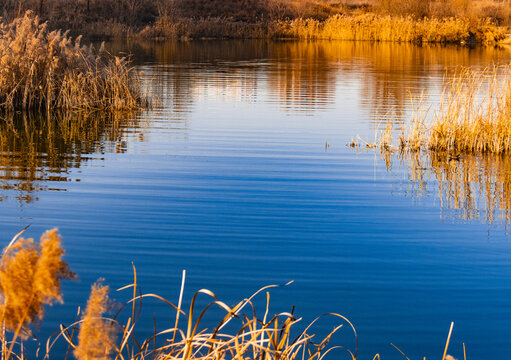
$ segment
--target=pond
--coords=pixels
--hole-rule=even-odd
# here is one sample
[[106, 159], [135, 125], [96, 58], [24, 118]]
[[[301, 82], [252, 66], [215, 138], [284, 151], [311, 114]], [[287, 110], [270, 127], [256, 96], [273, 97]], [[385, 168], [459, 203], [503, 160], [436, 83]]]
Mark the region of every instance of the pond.
[[[455, 325], [449, 353], [463, 359], [463, 342], [470, 360], [503, 358], [511, 352], [511, 245], [507, 225], [511, 215], [511, 160], [507, 157], [463, 157], [455, 161], [432, 155], [382, 155], [377, 151], [346, 146], [355, 137], [370, 142], [390, 118], [397, 132], [407, 121], [416, 98], [426, 96], [434, 108], [445, 84], [460, 65], [479, 69], [511, 62], [511, 49], [425, 46], [362, 42], [280, 42], [252, 41], [206, 41], [171, 43], [109, 43], [108, 48], [115, 53], [131, 53], [144, 88], [156, 104], [151, 110], [112, 115], [57, 114], [43, 121], [36, 116], [18, 116], [0, 123], [0, 210], [1, 232], [5, 247], [15, 233], [31, 223], [24, 236], [37, 237], [46, 229], [58, 227], [63, 237], [67, 260], [80, 281], [64, 283], [64, 304], [50, 307], [38, 333], [42, 343], [62, 323], [73, 323], [78, 305], [84, 307], [92, 282], [101, 277], [114, 290], [132, 282], [134, 263], [143, 292], [157, 293], [177, 303], [183, 269], [187, 269], [185, 300], [202, 287], [209, 289], [231, 306], [267, 284], [293, 284], [271, 290], [271, 313], [294, 310], [304, 324], [326, 312], [343, 313], [357, 328], [360, 359], [372, 359], [377, 352], [385, 359], [405, 358], [390, 344], [394, 344], [411, 358], [441, 358], [451, 320]], [[154, 314], [158, 330], [173, 326], [173, 313], [156, 301], [146, 301], [138, 332], [152, 334]], [[346, 326], [332, 342], [354, 349], [354, 336]], [[333, 325], [329, 320], [319, 323], [317, 333], [329, 332]], [[130, 298], [129, 292], [112, 292], [111, 296], [121, 302]], [[329, 354], [334, 358], [350, 358], [344, 351]], [[60, 344], [53, 355], [61, 357], [66, 345]], [[210, 328], [216, 324], [213, 315], [203, 323]], [[255, 300], [264, 310], [265, 294]]]

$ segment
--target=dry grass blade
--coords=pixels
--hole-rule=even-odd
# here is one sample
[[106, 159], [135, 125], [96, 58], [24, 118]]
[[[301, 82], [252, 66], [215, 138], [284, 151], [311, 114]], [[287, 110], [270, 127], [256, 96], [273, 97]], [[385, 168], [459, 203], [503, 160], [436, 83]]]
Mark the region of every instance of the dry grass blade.
[[[183, 271], [178, 307], [159, 295], [141, 293], [136, 269], [133, 264], [133, 283], [120, 289], [133, 289], [131, 297], [113, 318], [105, 317], [109, 303], [109, 288], [100, 281], [93, 285], [87, 306], [80, 319], [68, 326], [61, 325], [58, 333], [47, 341], [45, 359], [51, 358], [50, 353], [59, 339], [63, 339], [78, 360], [106, 360], [114, 358], [121, 360], [228, 360], [233, 359], [274, 360], [322, 360], [334, 350], [343, 349], [355, 360], [358, 353], [358, 337], [353, 324], [345, 317], [336, 313], [323, 314], [300, 330], [301, 318], [295, 318], [294, 309], [270, 316], [269, 297], [267, 292], [264, 316], [259, 319], [253, 302], [256, 295], [269, 288], [284, 285], [268, 285], [231, 307], [218, 299], [212, 291], [203, 288], [192, 295], [187, 322], [183, 329], [178, 328], [183, 298], [185, 275]], [[0, 270], [0, 289], [2, 293], [0, 312], [3, 327], [14, 333], [12, 340], [2, 339], [2, 360], [11, 358], [25, 359], [23, 339], [19, 330], [42, 319], [42, 305], [61, 300], [59, 280], [73, 275], [62, 260], [63, 251], [60, 246], [61, 239], [53, 229], [43, 235], [39, 245], [30, 239], [14, 241], [10, 244], [10, 250], [2, 256]], [[134, 336], [142, 299], [149, 297], [157, 299], [171, 306], [176, 316], [175, 327], [158, 331], [153, 318], [153, 334], [141, 342]], [[344, 323], [349, 324], [355, 338], [355, 351], [339, 346], [330, 346], [334, 335], [343, 328]], [[214, 305], [226, 313], [212, 332], [201, 326], [201, 320]], [[327, 316], [338, 319], [340, 323], [318, 340], [312, 329], [320, 319]], [[33, 284], [29, 286], [13, 275], [21, 268], [33, 275]], [[194, 315], [200, 293], [214, 299], [204, 306], [194, 321]], [[30, 294], [15, 293], [22, 299], [13, 298], [10, 286], [16, 282], [17, 287], [30, 289]], [[123, 309], [131, 313], [123, 324], [116, 318]], [[231, 323], [230, 331], [220, 332], [233, 318], [241, 324], [237, 327]], [[452, 323], [444, 354], [445, 359], [453, 327]], [[77, 344], [73, 340], [75, 329], [79, 329]], [[11, 352], [17, 343], [20, 352]], [[377, 353], [373, 360], [380, 358]], [[247, 312], [241, 311], [248, 306]]]
[[2, 257], [7, 252], [16, 241], [25, 231], [30, 225], [30, 224], [26, 226], [23, 229], [15, 235], [7, 246], [8, 247], [5, 247], [2, 253]]
[[449, 345], [452, 332], [454, 324], [454, 322], [451, 322], [451, 323], [447, 339], [443, 355], [442, 360], [445, 360], [446, 358], [447, 352]]
[[407, 360], [410, 360], [408, 356], [399, 348], [394, 344], [392, 343], [390, 343], [390, 345], [400, 352]]

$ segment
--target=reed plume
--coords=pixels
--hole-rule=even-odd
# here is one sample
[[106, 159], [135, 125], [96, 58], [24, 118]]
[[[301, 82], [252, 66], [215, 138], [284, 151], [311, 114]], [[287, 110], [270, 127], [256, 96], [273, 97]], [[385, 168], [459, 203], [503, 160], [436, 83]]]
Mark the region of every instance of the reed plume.
[[79, 360], [104, 360], [109, 359], [115, 348], [115, 340], [116, 336], [113, 322], [103, 319], [102, 315], [107, 311], [109, 287], [102, 284], [99, 280], [92, 287], [90, 295], [85, 312], [82, 317], [78, 339], [78, 344], [74, 351], [75, 357]]
[[0, 322], [5, 326], [6, 330], [15, 332], [15, 339], [22, 328], [26, 328], [31, 323], [37, 324], [42, 320], [44, 313], [44, 305], [51, 305], [56, 302], [62, 302], [60, 280], [69, 279], [76, 277], [62, 258], [65, 252], [61, 246], [61, 238], [58, 234], [57, 228], [44, 233], [39, 244], [32, 239], [20, 239], [5, 250], [0, 263], [0, 290], [1, 294], [0, 313]]

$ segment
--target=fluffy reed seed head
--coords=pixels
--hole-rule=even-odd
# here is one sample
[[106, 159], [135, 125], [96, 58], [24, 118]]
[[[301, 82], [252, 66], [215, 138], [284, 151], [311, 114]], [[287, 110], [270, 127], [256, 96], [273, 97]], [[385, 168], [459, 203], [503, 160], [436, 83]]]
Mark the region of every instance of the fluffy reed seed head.
[[58, 234], [57, 228], [44, 233], [39, 244], [30, 239], [20, 239], [15, 243], [5, 250], [0, 262], [0, 290], [1, 294], [0, 309], [0, 320], [5, 326], [8, 331], [15, 331], [19, 327], [25, 327], [32, 323], [38, 324], [42, 320], [44, 313], [44, 305], [51, 305], [56, 302], [62, 302], [60, 280], [74, 278], [75, 276], [70, 270], [67, 264], [61, 259], [65, 253], [61, 246], [61, 238]]
[[78, 339], [78, 344], [74, 351], [75, 357], [79, 360], [108, 360], [115, 348], [115, 343], [116, 337], [115, 328], [113, 323], [103, 319], [102, 315], [107, 311], [109, 287], [102, 284], [101, 279], [92, 286], [86, 309], [82, 317]]

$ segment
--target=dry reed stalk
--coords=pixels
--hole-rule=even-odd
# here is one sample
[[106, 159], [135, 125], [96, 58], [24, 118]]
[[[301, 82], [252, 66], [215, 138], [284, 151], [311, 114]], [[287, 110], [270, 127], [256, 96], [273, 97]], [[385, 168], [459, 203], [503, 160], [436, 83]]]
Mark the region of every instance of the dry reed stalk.
[[463, 43], [471, 41], [483, 44], [494, 44], [506, 38], [505, 29], [496, 26], [488, 19], [481, 19], [474, 21], [467, 18], [450, 17], [446, 18], [430, 18], [416, 19], [410, 16], [385, 16], [367, 13], [366, 14], [344, 15], [334, 15], [323, 21], [312, 19], [297, 19], [285, 21], [279, 21], [274, 24], [272, 31], [275, 37], [310, 39], [381, 41], [426, 43]]
[[35, 109], [48, 111], [55, 108], [70, 109], [108, 109], [115, 110], [136, 108], [142, 106], [144, 102], [137, 77], [126, 58], [112, 57], [102, 49], [96, 50], [92, 47], [80, 45], [80, 37], [73, 41], [66, 32], [47, 30], [47, 23], [43, 23], [30, 10], [10, 23], [0, 23], [0, 110]]

